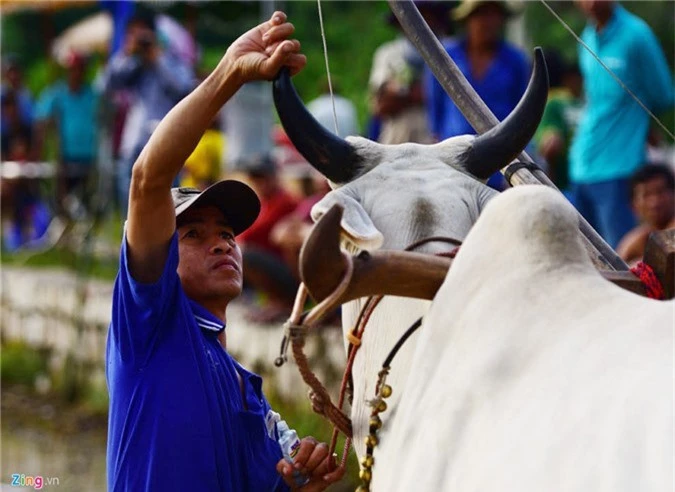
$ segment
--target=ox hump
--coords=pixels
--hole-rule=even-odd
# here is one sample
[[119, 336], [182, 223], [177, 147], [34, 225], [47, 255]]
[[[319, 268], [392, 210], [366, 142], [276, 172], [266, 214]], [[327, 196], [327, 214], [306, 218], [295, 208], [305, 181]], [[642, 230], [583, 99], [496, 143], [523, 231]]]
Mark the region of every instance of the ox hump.
[[543, 265], [547, 270], [575, 264], [586, 269], [593, 269], [589, 258], [582, 245], [578, 230], [578, 216], [571, 204], [557, 191], [542, 185], [525, 185], [509, 189], [497, 196], [488, 203], [461, 249], [480, 251], [481, 257], [490, 264], [490, 258], [499, 258], [496, 264], [507, 265], [529, 264], [538, 267]]

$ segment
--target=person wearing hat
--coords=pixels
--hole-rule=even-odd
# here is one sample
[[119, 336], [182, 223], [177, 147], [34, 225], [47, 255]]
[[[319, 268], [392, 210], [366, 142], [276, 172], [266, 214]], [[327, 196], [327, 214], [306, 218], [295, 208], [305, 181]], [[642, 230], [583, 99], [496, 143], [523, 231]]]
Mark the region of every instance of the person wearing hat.
[[[33, 122], [33, 99], [23, 80], [23, 72], [20, 61], [18, 56], [12, 53], [3, 56], [1, 64], [2, 72], [2, 81], [0, 85], [0, 94], [4, 97], [11, 93], [13, 98], [15, 99], [21, 124], [27, 126], [32, 126]], [[4, 113], [0, 113], [0, 135], [5, 139], [9, 128], [9, 120]]]
[[52, 126], [55, 126], [59, 144], [56, 186], [56, 207], [58, 214], [68, 220], [72, 220], [67, 202], [74, 198], [88, 211], [95, 186], [97, 152], [98, 148], [97, 122], [99, 97], [92, 87], [86, 80], [87, 60], [78, 52], [71, 52], [65, 62], [66, 78], [43, 91], [36, 106], [36, 128], [38, 155], [42, 154], [44, 143]]
[[[444, 47], [474, 89], [499, 120], [503, 120], [515, 108], [526, 88], [530, 73], [528, 58], [524, 52], [504, 40], [504, 29], [507, 18], [517, 12], [511, 3], [499, 1], [463, 0], [451, 13], [453, 19], [463, 25], [463, 34], [445, 43]], [[430, 129], [436, 140], [442, 140], [453, 136], [477, 133], [445, 92], [428, 67], [425, 68], [425, 93]], [[500, 185], [491, 180], [489, 184]]]
[[[384, 43], [377, 48], [374, 54], [368, 83], [371, 102], [372, 117], [379, 122], [379, 134], [376, 141], [385, 144], [396, 144], [409, 142], [420, 143], [431, 143], [429, 128], [426, 119], [422, 87], [423, 61], [412, 43], [403, 35], [401, 27], [394, 15], [390, 13], [386, 21], [399, 31], [397, 38]], [[421, 14], [433, 28], [438, 36], [442, 35], [443, 24], [438, 22], [439, 12], [446, 11], [448, 5], [441, 2], [416, 0], [415, 3]]]
[[[284, 64], [295, 74], [307, 63], [298, 41], [289, 39], [294, 30], [282, 12], [275, 12], [270, 19], [245, 33], [230, 46], [214, 71], [163, 118], [133, 167], [128, 215], [120, 257], [120, 269], [114, 286], [112, 315], [106, 350], [106, 374], [110, 397], [107, 461], [108, 491], [235, 491], [282, 490], [321, 491], [344, 474], [341, 468], [330, 471], [335, 459], [328, 456], [327, 446], [311, 438], [303, 438], [292, 464], [281, 459], [279, 415], [272, 411], [261, 389], [261, 379], [238, 364], [227, 352], [225, 331], [227, 305], [240, 294], [242, 286], [241, 254], [235, 237], [252, 225], [261, 208], [256, 194], [246, 184], [229, 180], [219, 182], [201, 192], [195, 189], [171, 189], [172, 182], [218, 110], [247, 81], [273, 78]], [[293, 480], [294, 471], [310, 480], [298, 489]]]
[[290, 316], [299, 283], [283, 257], [282, 249], [271, 241], [271, 231], [276, 224], [292, 212], [297, 206], [297, 199], [284, 188], [277, 169], [277, 163], [269, 152], [249, 158], [245, 172], [252, 187], [260, 198], [261, 204], [261, 211], [255, 223], [238, 238], [242, 247], [244, 270], [244, 284], [246, 289], [251, 289], [260, 295], [255, 303], [250, 306], [246, 315], [248, 321], [262, 323], [271, 323], [285, 320]]

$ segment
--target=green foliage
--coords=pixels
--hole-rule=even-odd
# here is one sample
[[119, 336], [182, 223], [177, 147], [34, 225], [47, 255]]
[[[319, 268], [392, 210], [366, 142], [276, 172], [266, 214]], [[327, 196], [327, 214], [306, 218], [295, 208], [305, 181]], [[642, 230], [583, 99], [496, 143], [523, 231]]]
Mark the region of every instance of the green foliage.
[[98, 387], [90, 383], [84, 391], [83, 398], [83, 405], [89, 414], [103, 415], [107, 416], [109, 405], [109, 395], [106, 387]]
[[104, 280], [114, 280], [118, 269], [118, 264], [117, 259], [100, 257], [88, 258], [83, 257], [80, 252], [73, 251], [65, 247], [55, 247], [44, 251], [36, 252], [28, 250], [21, 250], [11, 253], [3, 251], [1, 263], [6, 265], [23, 266], [34, 268], [43, 268], [64, 267], [74, 271], [81, 271], [85, 267], [87, 271], [87, 275]]
[[[339, 88], [340, 94], [353, 102], [356, 106], [360, 124], [363, 130], [368, 116], [367, 82], [369, 77], [373, 54], [377, 47], [384, 42], [393, 39], [398, 33], [385, 22], [388, 7], [386, 2], [377, 2], [322, 2], [322, 11], [331, 78], [333, 84]], [[301, 40], [303, 51], [307, 56], [308, 62], [307, 66], [294, 80], [299, 93], [306, 103], [322, 93], [327, 79], [325, 62], [317, 4], [313, 2], [290, 2], [287, 11], [296, 28], [296, 37]]]
[[20, 384], [32, 387], [37, 376], [42, 373], [46, 373], [47, 365], [46, 358], [37, 350], [32, 348], [21, 342], [3, 343], [0, 354], [0, 371], [3, 384]]

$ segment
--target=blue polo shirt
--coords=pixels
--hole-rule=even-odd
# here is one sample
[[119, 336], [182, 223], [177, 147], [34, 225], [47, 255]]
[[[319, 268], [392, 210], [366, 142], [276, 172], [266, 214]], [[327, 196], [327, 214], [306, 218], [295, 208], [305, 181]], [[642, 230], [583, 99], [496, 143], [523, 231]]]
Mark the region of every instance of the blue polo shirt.
[[[646, 140], [651, 118], [602, 66], [580, 45], [579, 50], [579, 62], [584, 81], [584, 89], [587, 103], [570, 150], [570, 177], [573, 182], [588, 183], [627, 178], [643, 165], [646, 155]], [[636, 96], [653, 112], [658, 113], [673, 107], [673, 83], [669, 67], [657, 39], [644, 21], [616, 3], [612, 16], [600, 33], [596, 32], [594, 24], [587, 25], [582, 34], [582, 39]]]
[[[108, 336], [106, 358], [106, 374], [110, 397], [107, 461], [108, 491], [146, 491], [277, 491], [289, 490], [274, 467], [282, 457], [271, 409], [262, 392], [262, 379], [241, 367], [219, 344], [217, 336], [225, 328], [216, 317], [186, 297], [176, 272], [178, 264], [178, 239], [174, 233], [163, 273], [155, 284], [142, 284], [135, 281], [128, 271], [126, 237], [123, 243], [120, 261], [121, 266], [114, 286], [112, 319]], [[237, 380], [237, 372], [243, 381], [246, 406]]]
[[[471, 72], [467, 51], [467, 41], [452, 39], [444, 44], [445, 49], [477, 93], [500, 121], [506, 118], [515, 107], [524, 93], [530, 76], [530, 64], [525, 54], [517, 48], [505, 42], [500, 43], [496, 56], [482, 79], [475, 78]], [[433, 134], [441, 140], [454, 136], [468, 134], [476, 134], [476, 132], [447, 94], [428, 67], [425, 67], [425, 92], [430, 128]]]

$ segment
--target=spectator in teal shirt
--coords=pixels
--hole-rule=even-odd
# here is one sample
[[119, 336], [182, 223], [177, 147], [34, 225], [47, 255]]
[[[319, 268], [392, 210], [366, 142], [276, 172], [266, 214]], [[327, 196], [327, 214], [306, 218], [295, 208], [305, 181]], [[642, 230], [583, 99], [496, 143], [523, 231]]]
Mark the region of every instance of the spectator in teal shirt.
[[[570, 175], [572, 198], [579, 211], [612, 247], [616, 247], [621, 237], [636, 224], [630, 206], [628, 178], [645, 162], [647, 137], [649, 130], [649, 116], [645, 111], [593, 57], [587, 50], [580, 46], [579, 51], [580, 66], [584, 79], [585, 96], [587, 104], [570, 149]], [[635, 95], [652, 112], [659, 113], [672, 107], [674, 99], [673, 82], [665, 57], [654, 34], [643, 20], [630, 13], [614, 1], [578, 0], [578, 5], [590, 21], [582, 34], [582, 39], [603, 62]]]
[[86, 62], [82, 56], [73, 53], [67, 61], [67, 76], [65, 81], [58, 82], [42, 94], [36, 109], [36, 119], [38, 123], [40, 147], [50, 123], [56, 126], [59, 143], [56, 201], [57, 209], [60, 214], [65, 214], [67, 197], [71, 195], [88, 209], [96, 174], [97, 138], [97, 118], [98, 98], [91, 86], [85, 79]]

